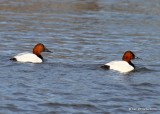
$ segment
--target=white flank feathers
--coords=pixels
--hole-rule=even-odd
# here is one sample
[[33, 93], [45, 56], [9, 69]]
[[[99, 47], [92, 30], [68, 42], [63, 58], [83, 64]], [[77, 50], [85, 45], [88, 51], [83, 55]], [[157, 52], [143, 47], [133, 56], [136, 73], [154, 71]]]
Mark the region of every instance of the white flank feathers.
[[124, 61], [111, 61], [111, 62], [104, 64], [110, 66], [110, 69], [118, 71], [122, 73], [126, 73], [131, 71], [134, 70], [134, 67], [129, 64], [128, 62]]
[[25, 62], [38, 63], [42, 63], [42, 59], [40, 58], [36, 55], [32, 53], [26, 52], [25, 53], [21, 53], [13, 57], [14, 59], [15, 57], [17, 61], [21, 62]]

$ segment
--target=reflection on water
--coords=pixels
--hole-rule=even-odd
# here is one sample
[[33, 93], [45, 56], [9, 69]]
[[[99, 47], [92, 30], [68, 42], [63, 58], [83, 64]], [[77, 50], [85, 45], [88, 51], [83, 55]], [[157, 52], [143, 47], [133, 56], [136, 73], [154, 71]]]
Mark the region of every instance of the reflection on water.
[[92, 11], [100, 9], [100, 7], [98, 5], [97, 0], [75, 0], [63, 0], [59, 1], [47, 0], [27, 0], [21, 1], [21, 0], [19, 1], [11, 1], [5, 2], [7, 1], [1, 1], [0, 4], [0, 10], [2, 11], [21, 12], [25, 12], [36, 13], [34, 12], [40, 13], [44, 13], [61, 12], [70, 12], [76, 11], [76, 12], [88, 10], [88, 11]]
[[[157, 113], [160, 105], [159, 100], [160, 88], [159, 84], [160, 64], [159, 60], [160, 52], [159, 50], [160, 42], [159, 38], [160, 34], [160, 28], [159, 1], [155, 0], [101, 0], [22, 0], [10, 1], [12, 0], [0, 0], [0, 53], [0, 69], [1, 73], [0, 78], [0, 113], [14, 114], [21, 113], [35, 114], [66, 113], [82, 113], [86, 114], [101, 113], [139, 113], [139, 111], [130, 111], [129, 108], [141, 108], [139, 107], [153, 108], [151, 107], [158, 109], [150, 112]], [[137, 69], [133, 72], [126, 75], [111, 71], [105, 71], [98, 66], [115, 59], [120, 59], [125, 50], [132, 50], [136, 55], [143, 59], [133, 61]], [[42, 53], [45, 59], [45, 62], [41, 64], [30, 64], [32, 63], [23, 64], [9, 61], [9, 58], [18, 53], [26, 51], [32, 51], [33, 46], [39, 42], [44, 43], [49, 49], [53, 51], [53, 54]], [[142, 113], [149, 113], [146, 111], [142, 111]]]

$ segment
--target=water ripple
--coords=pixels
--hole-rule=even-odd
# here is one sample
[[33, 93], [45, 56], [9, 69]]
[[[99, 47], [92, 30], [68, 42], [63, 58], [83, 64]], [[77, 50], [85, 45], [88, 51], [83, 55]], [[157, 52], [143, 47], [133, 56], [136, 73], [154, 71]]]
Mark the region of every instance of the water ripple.
[[[159, 38], [160, 34], [160, 22], [159, 1], [155, 0], [151, 1], [147, 0], [92, 0], [40, 0], [42, 1], [34, 0], [25, 1], [21, 0], [12, 1], [0, 0], [0, 53], [1, 51], [0, 60], [0, 113], [7, 114], [19, 113], [32, 114], [54, 114], [52, 113], [69, 114], [75, 113], [82, 114], [92, 114], [97, 113], [101, 114], [118, 113], [151, 113], [144, 111], [130, 111], [129, 107], [159, 107], [160, 103], [159, 102], [160, 86], [159, 82], [160, 78], [160, 64], [159, 60], [160, 50], [159, 52], [160, 42]], [[134, 51], [136, 55], [142, 59], [133, 61], [136, 67], [135, 71], [126, 74], [122, 74], [111, 70], [104, 70], [99, 67], [102, 65], [113, 60], [120, 60], [125, 50], [130, 50]], [[23, 52], [31, 52], [34, 45], [39, 42], [44, 43], [46, 47], [53, 51], [53, 54], [43, 53], [44, 61], [42, 64], [22, 63], [9, 61], [9, 59], [18, 53]], [[158, 110], [154, 112], [158, 114]]]

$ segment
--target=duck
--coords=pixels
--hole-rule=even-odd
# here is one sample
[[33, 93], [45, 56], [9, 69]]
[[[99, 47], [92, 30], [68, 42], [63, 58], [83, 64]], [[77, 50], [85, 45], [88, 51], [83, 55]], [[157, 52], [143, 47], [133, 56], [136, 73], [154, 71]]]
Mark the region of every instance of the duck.
[[42, 63], [44, 60], [41, 54], [41, 52], [48, 52], [53, 53], [51, 51], [44, 46], [44, 44], [40, 43], [39, 43], [35, 45], [33, 49], [33, 52], [32, 53], [28, 52], [20, 53], [10, 59], [10, 60], [15, 61], [26, 63], [26, 62], [35, 63]]
[[109, 62], [107, 63], [100, 67], [104, 69], [109, 69], [117, 71], [123, 73], [127, 73], [133, 71], [135, 69], [135, 65], [130, 61], [134, 59], [135, 59], [135, 55], [132, 51], [128, 50], [130, 51], [126, 51], [123, 56], [122, 59], [123, 60], [118, 60]]

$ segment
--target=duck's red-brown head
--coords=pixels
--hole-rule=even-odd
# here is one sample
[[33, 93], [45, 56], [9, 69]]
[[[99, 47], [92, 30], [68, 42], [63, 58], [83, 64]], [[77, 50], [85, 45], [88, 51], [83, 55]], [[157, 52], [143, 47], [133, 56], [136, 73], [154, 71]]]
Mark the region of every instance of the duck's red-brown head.
[[126, 51], [123, 56], [122, 59], [123, 60], [129, 62], [131, 62], [132, 59], [135, 59], [135, 54], [131, 51]]
[[48, 50], [42, 43], [38, 43], [38, 45], [37, 43], [33, 49], [33, 53], [37, 55], [40, 55], [42, 51], [43, 52], [52, 52]]

